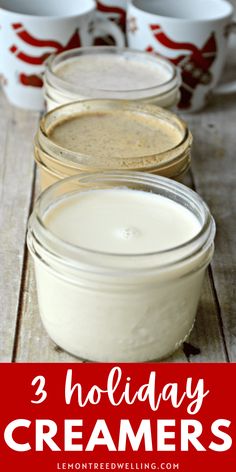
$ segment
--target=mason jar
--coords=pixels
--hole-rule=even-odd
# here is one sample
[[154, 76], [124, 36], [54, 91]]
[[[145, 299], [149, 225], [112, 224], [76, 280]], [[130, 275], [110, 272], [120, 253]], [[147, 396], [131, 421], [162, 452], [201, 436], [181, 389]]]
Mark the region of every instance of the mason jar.
[[81, 100], [95, 98], [129, 100], [133, 100], [137, 102], [154, 104], [166, 108], [171, 108], [178, 102], [180, 94], [179, 90], [181, 81], [179, 70], [166, 59], [149, 53], [123, 48], [105, 46], [99, 47], [94, 47], [73, 49], [59, 54], [50, 56], [47, 62], [47, 66], [44, 78], [44, 93], [47, 110], [50, 110], [65, 103]]
[[214, 247], [215, 224], [208, 208], [201, 198], [193, 191], [181, 184], [169, 179], [149, 174], [134, 172], [106, 172], [91, 174], [83, 174], [62, 180], [44, 191], [37, 201], [29, 222], [27, 242], [34, 261], [40, 314], [45, 328], [52, 340], [62, 348], [79, 358], [102, 362], [137, 362], [162, 359], [174, 352], [188, 337], [193, 327], [205, 271], [212, 258]]
[[141, 105], [133, 102], [112, 100], [85, 100], [64, 105], [49, 112], [42, 118], [35, 140], [34, 153], [40, 172], [42, 189], [63, 178], [83, 172], [92, 172], [108, 170], [129, 170], [148, 172], [180, 180], [189, 167], [191, 156], [192, 135], [187, 126], [181, 119], [171, 112], [153, 105]]

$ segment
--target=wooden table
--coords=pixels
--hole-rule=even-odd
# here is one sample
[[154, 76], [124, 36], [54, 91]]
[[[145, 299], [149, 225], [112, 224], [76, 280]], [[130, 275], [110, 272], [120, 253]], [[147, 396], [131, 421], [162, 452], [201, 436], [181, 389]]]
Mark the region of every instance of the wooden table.
[[[168, 360], [172, 362], [236, 362], [236, 295], [235, 291], [236, 249], [236, 94], [225, 97], [219, 96], [213, 98], [208, 108], [200, 113], [185, 116], [194, 137], [193, 155], [191, 171], [185, 181], [199, 192], [208, 204], [215, 218], [217, 226], [216, 247], [213, 263], [206, 277], [195, 326], [188, 344]], [[80, 362], [59, 348], [48, 338], [39, 317], [32, 261], [28, 254], [26, 244], [26, 232], [27, 222], [37, 192], [37, 179], [33, 156], [33, 139], [39, 120], [39, 114], [19, 110], [10, 106], [4, 97], [0, 97], [0, 220], [0, 362]], [[230, 61], [226, 74], [229, 79], [236, 66], [235, 47], [229, 55]]]

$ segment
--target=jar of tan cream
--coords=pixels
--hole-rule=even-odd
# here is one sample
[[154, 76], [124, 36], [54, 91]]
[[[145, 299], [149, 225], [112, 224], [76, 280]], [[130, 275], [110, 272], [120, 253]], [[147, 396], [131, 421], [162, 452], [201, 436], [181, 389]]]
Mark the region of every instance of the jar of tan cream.
[[35, 158], [40, 170], [41, 178], [41, 185], [43, 189], [60, 179], [83, 172], [92, 172], [108, 170], [143, 171], [178, 179], [185, 173], [189, 166], [192, 137], [185, 123], [172, 113], [161, 108], [151, 105], [142, 105], [132, 102], [126, 102], [114, 100], [88, 100], [64, 105], [48, 113], [42, 118], [35, 141]]
[[80, 358], [104, 362], [138, 362], [164, 358], [180, 347], [192, 329], [199, 300], [204, 274], [213, 254], [215, 227], [214, 221], [206, 205], [198, 195], [183, 185], [162, 177], [138, 172], [106, 172], [95, 174], [84, 174], [63, 180], [51, 186], [39, 197], [29, 222], [28, 233], [28, 246], [34, 260], [40, 313], [44, 325], [49, 335], [60, 347]]
[[47, 110], [50, 110], [62, 104], [80, 100], [96, 98], [132, 100], [154, 104], [166, 108], [174, 107], [179, 100], [180, 75], [178, 69], [166, 59], [147, 53], [126, 48], [108, 47], [91, 47], [70, 50], [50, 57], [47, 62], [47, 67], [44, 80], [44, 91]]

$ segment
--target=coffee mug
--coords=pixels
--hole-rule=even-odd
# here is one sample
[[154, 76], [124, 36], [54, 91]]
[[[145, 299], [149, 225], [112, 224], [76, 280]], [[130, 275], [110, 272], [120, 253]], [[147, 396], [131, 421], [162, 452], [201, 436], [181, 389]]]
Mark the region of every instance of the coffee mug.
[[236, 81], [216, 87], [221, 76], [226, 57], [228, 34], [235, 29], [236, 24], [232, 22], [233, 8], [227, 0], [180, 0], [176, 1], [170, 0], [130, 0], [127, 16], [127, 31], [129, 47], [149, 51], [165, 57], [181, 68], [182, 78], [181, 97], [178, 107], [186, 111], [196, 111], [204, 107], [213, 91], [220, 93], [225, 93], [236, 91]]
[[0, 0], [0, 23], [1, 27], [0, 34], [1, 49], [0, 70], [3, 88], [8, 99], [12, 104], [27, 109], [42, 110], [44, 106], [42, 87], [42, 74], [45, 69], [45, 61], [50, 54], [81, 46], [89, 46], [93, 44], [95, 37], [108, 34], [113, 36], [118, 46], [124, 46], [124, 35], [118, 26], [96, 11], [96, 0], [77, 1], [73, 0], [49, 0], [42, 2], [35, 0]]

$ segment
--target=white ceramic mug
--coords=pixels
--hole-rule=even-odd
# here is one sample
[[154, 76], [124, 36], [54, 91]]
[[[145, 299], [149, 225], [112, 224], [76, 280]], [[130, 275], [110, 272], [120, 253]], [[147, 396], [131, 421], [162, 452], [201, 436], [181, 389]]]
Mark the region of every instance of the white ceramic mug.
[[95, 37], [107, 34], [113, 36], [117, 44], [122, 47], [124, 43], [124, 35], [118, 26], [96, 11], [96, 0], [85, 0], [81, 1], [69, 0], [49, 0], [42, 2], [35, 0], [0, 0], [1, 50], [0, 69], [4, 91], [8, 99], [12, 104], [27, 109], [42, 110], [44, 105], [42, 89], [42, 74], [45, 68], [45, 59], [52, 53], [58, 52], [75, 47], [92, 45]]
[[226, 56], [228, 35], [236, 26], [232, 21], [233, 15], [233, 6], [225, 0], [130, 0], [127, 17], [127, 31], [129, 47], [149, 51], [164, 56], [181, 68], [182, 76], [181, 98], [178, 107], [186, 111], [196, 111], [203, 108], [212, 92], [226, 93], [236, 91], [236, 82], [222, 85], [218, 88], [215, 88], [221, 76]]

